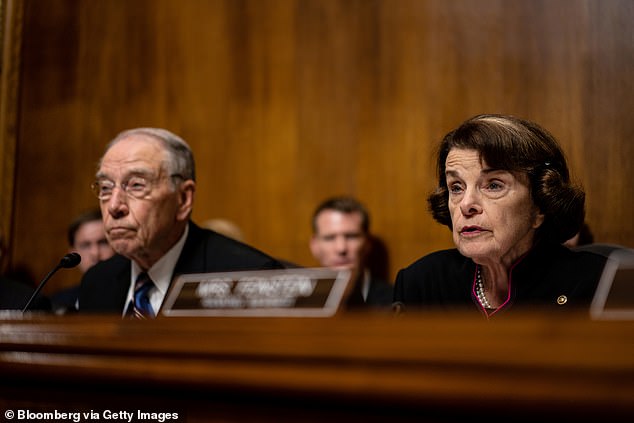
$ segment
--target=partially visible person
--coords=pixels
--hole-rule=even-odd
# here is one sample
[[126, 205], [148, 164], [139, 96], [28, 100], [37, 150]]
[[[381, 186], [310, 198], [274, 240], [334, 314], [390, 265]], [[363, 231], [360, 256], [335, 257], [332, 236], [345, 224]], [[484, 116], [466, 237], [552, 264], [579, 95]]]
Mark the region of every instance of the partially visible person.
[[[243, 232], [239, 225], [231, 220], [223, 218], [214, 218], [206, 220], [202, 223], [202, 227], [213, 231], [243, 243], [247, 242]], [[300, 268], [297, 264], [282, 258], [276, 257], [274, 258], [285, 268]]]
[[198, 226], [191, 220], [196, 186], [194, 157], [189, 145], [177, 135], [161, 128], [136, 128], [119, 133], [108, 145], [99, 163], [92, 189], [99, 200], [107, 239], [116, 253], [112, 258], [98, 263], [86, 272], [82, 280], [79, 299], [79, 312], [117, 313], [123, 316], [154, 317], [159, 313], [165, 297], [174, 278], [180, 274], [282, 268], [281, 264], [270, 256], [250, 246]]
[[394, 301], [396, 309], [472, 309], [488, 317], [517, 309], [575, 310], [587, 308], [591, 302], [606, 259], [594, 253], [572, 251], [561, 244], [579, 231], [584, 220], [585, 192], [571, 182], [564, 154], [553, 136], [535, 123], [507, 115], [477, 115], [446, 135], [440, 144], [437, 160], [437, 188], [427, 199], [434, 219], [451, 230], [456, 248], [429, 254], [397, 273]]
[[600, 242], [596, 242], [593, 234], [587, 222], [584, 222], [580, 230], [571, 238], [564, 242], [565, 246], [575, 251], [587, 251], [607, 257], [609, 257], [616, 250], [621, 250], [631, 254], [634, 250], [630, 247], [620, 244]]
[[240, 227], [234, 222], [230, 220], [222, 218], [212, 218], [214, 219], [209, 219], [203, 222], [202, 227], [208, 229], [209, 229], [236, 240], [243, 242], [245, 241], [244, 235]]
[[[0, 273], [0, 310], [23, 310], [29, 301], [35, 291], [35, 287], [31, 287], [27, 284], [4, 275]], [[48, 297], [38, 293], [29, 307], [29, 310], [43, 312], [51, 312], [51, 303]], [[7, 251], [2, 234], [0, 231], [0, 270], [4, 269], [4, 261]]]
[[[82, 275], [90, 268], [98, 262], [105, 260], [113, 256], [114, 252], [106, 239], [101, 210], [98, 208], [91, 209], [77, 216], [70, 224], [67, 231], [67, 238], [70, 252], [74, 251], [80, 254], [81, 258], [78, 268]], [[56, 314], [64, 314], [76, 310], [80, 287], [79, 283], [61, 290], [51, 295], [51, 300], [53, 304], [53, 309]]]
[[391, 284], [370, 269], [367, 260], [372, 247], [369, 213], [363, 204], [353, 197], [343, 196], [327, 199], [317, 206], [312, 218], [312, 227], [313, 233], [309, 244], [312, 255], [322, 266], [334, 269], [349, 269], [355, 279], [346, 304], [346, 309], [367, 308], [388, 308], [392, 305], [393, 290]]
[[564, 242], [563, 244], [569, 248], [575, 248], [580, 246], [592, 244], [594, 241], [594, 237], [592, 232], [587, 222], [584, 221], [579, 231], [575, 235]]

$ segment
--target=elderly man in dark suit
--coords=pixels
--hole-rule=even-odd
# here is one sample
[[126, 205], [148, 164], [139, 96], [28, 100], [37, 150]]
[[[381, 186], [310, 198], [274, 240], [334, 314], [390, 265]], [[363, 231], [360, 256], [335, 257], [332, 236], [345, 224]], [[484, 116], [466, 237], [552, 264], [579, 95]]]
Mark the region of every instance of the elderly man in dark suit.
[[152, 128], [136, 128], [121, 133], [109, 143], [99, 165], [93, 189], [100, 203], [108, 241], [117, 254], [113, 257], [94, 266], [83, 276], [79, 300], [79, 312], [112, 312], [140, 317], [151, 317], [156, 315], [174, 278], [179, 274], [281, 268], [281, 264], [270, 256], [252, 247], [196, 225], [190, 218], [193, 206], [196, 183], [193, 153], [187, 143], [176, 135], [164, 129]]

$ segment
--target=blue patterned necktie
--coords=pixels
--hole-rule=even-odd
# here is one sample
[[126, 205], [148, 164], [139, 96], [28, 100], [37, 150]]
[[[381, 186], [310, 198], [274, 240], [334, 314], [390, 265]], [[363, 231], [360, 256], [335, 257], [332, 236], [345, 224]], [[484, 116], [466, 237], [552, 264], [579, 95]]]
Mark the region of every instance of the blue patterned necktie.
[[132, 317], [140, 319], [152, 318], [155, 316], [150, 302], [148, 293], [153, 286], [154, 288], [154, 283], [146, 272], [143, 272], [139, 274], [135, 283], [134, 298], [132, 303], [128, 308], [128, 314]]

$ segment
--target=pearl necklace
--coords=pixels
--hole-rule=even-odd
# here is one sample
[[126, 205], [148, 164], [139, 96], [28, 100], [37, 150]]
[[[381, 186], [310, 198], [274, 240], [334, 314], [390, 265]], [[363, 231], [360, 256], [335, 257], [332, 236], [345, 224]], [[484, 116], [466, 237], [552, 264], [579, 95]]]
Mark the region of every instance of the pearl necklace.
[[492, 308], [486, 297], [484, 290], [483, 280], [481, 272], [481, 269], [478, 265], [476, 276], [476, 293], [478, 300], [482, 306], [486, 309], [492, 309]]

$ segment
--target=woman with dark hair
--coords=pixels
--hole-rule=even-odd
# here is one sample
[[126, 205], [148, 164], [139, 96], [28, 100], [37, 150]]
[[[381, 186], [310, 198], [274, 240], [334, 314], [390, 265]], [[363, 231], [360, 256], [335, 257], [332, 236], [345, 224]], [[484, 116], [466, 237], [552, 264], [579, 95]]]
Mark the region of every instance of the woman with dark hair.
[[478, 115], [468, 120], [445, 136], [441, 143], [437, 157], [438, 187], [427, 199], [434, 219], [451, 230], [456, 248], [432, 253], [420, 259], [398, 273], [395, 284], [394, 304], [404, 308], [435, 309], [475, 308], [487, 316], [524, 306], [560, 309], [576, 309], [589, 306], [606, 259], [593, 253], [572, 251], [561, 244], [579, 231], [585, 216], [585, 195], [583, 190], [571, 182], [564, 154], [553, 136], [535, 123], [506, 115]]

